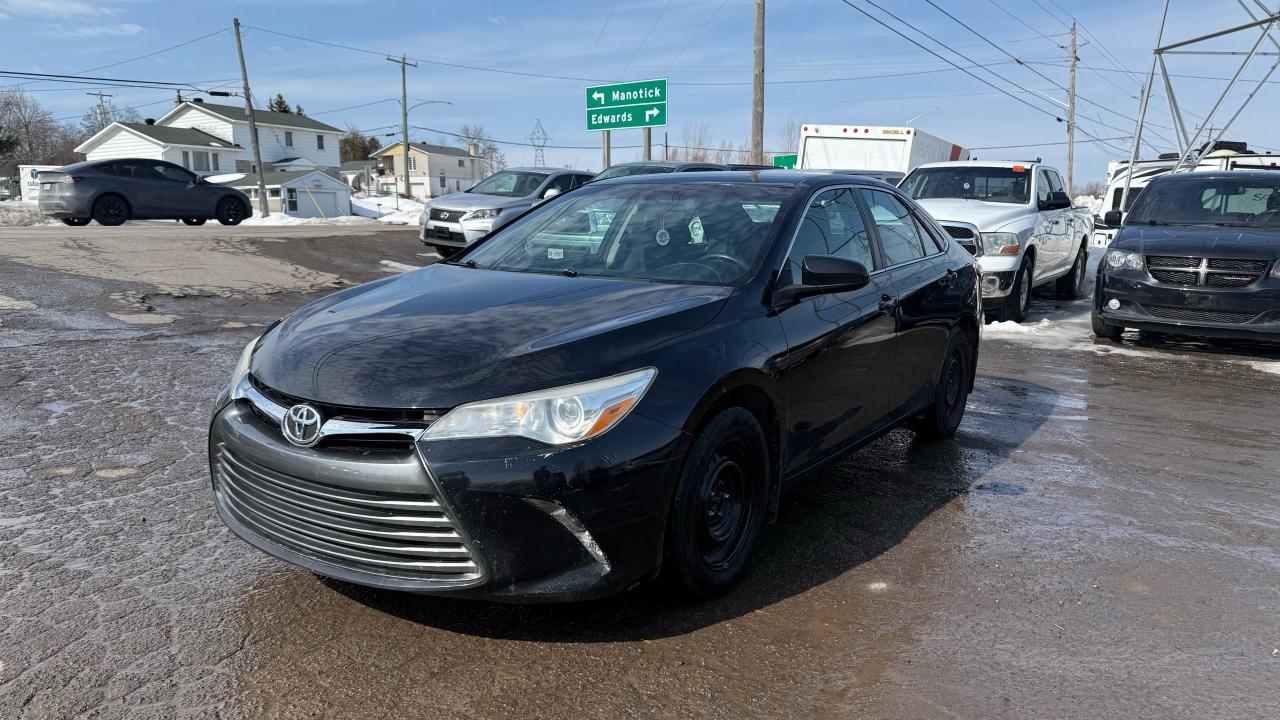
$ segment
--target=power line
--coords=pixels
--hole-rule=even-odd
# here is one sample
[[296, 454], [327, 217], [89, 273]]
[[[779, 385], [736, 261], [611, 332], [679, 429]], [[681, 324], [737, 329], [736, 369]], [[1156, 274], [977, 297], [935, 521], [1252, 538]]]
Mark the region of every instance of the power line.
[[[579, 78], [575, 84], [573, 94], [561, 107], [556, 119], [553, 123], [552, 133], [556, 132], [568, 107], [579, 97], [578, 93], [586, 88], [581, 84], [586, 80], [586, 75], [590, 70], [590, 66], [594, 59], [597, 50], [616, 8], [617, 0], [612, 0], [607, 15], [593, 44], [586, 63], [583, 67], [583, 77]], [[609, 136], [606, 131], [605, 136]]]
[[662, 73], [665, 76], [678, 59], [684, 54], [697, 38], [718, 15], [729, 0], [723, 0], [690, 37], [680, 49], [663, 68]]
[[[1036, 147], [1040, 147], [1059, 146], [1066, 145], [1066, 141], [1055, 141], [1051, 142], [1022, 144], [1015, 145], [993, 146], [988, 146], [968, 148], [970, 150], [1009, 149], [1014, 149]], [[1128, 141], [1132, 139], [1132, 136], [1118, 136], [1120, 137], [1101, 138], [1097, 138], [1085, 140], [1078, 140], [1077, 143], [1108, 143], [1114, 141]]]
[[[228, 31], [224, 28], [165, 48], [153, 51], [134, 57], [100, 66], [77, 71], [76, 74], [80, 74], [98, 71], [137, 61], [151, 57], [183, 47], [187, 46], [220, 34]], [[10, 87], [13, 88], [22, 88], [25, 83], [20, 83]]]

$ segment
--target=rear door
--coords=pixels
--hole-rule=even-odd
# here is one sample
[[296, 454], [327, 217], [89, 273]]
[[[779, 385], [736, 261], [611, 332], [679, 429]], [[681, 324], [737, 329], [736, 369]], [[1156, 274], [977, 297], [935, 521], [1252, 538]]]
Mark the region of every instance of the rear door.
[[889, 391], [888, 407], [891, 416], [915, 408], [932, 395], [933, 388], [949, 338], [951, 320], [946, 299], [955, 276], [947, 272], [950, 268], [941, 262], [944, 257], [938, 239], [933, 237], [904, 201], [890, 191], [865, 188], [861, 191], [873, 219], [874, 227], [883, 254], [887, 277], [896, 300], [894, 311], [897, 351]]
[[1035, 194], [1036, 212], [1033, 230], [1037, 248], [1034, 277], [1038, 279], [1057, 272], [1063, 260], [1063, 211], [1044, 209], [1050, 198], [1052, 187], [1048, 171], [1042, 167], [1038, 167], [1035, 173]]
[[175, 164], [159, 161], [152, 161], [149, 166], [162, 180], [159, 186], [163, 195], [166, 199], [167, 205], [165, 217], [211, 217], [214, 210], [213, 194], [208, 187], [199, 186], [197, 175]]
[[842, 187], [824, 190], [813, 197], [797, 231], [778, 283], [800, 282], [803, 259], [810, 255], [836, 255], [860, 261], [872, 272], [870, 285], [855, 291], [810, 296], [778, 312], [789, 349], [781, 363], [791, 390], [786, 471], [792, 473], [806, 469], [880, 427], [887, 412], [889, 385], [884, 380], [892, 372], [895, 344], [894, 320], [887, 310], [893, 304], [885, 274], [873, 272], [879, 266], [867, 220], [853, 187]]

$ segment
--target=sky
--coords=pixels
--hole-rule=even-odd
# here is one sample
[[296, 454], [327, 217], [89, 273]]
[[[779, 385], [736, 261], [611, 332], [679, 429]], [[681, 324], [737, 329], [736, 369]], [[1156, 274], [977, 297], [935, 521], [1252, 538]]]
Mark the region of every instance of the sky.
[[[197, 89], [240, 90], [232, 17], [245, 25], [244, 46], [253, 93], [261, 105], [278, 92], [319, 120], [380, 135], [398, 130], [399, 67], [384, 56], [404, 54], [419, 61], [408, 70], [409, 105], [434, 100], [411, 108], [412, 140], [438, 142], [465, 124], [483, 126], [498, 140], [526, 143], [538, 120], [548, 133], [547, 163], [591, 170], [601, 167], [600, 136], [584, 130], [584, 87], [596, 82], [669, 77], [668, 137], [678, 145], [693, 123], [706, 123], [713, 143], [746, 144], [750, 131], [753, 0], [471, 0], [465, 1], [285, 0], [200, 3], [157, 0], [0, 0], [0, 69], [186, 83]], [[850, 0], [959, 65], [990, 65], [969, 72], [1009, 92], [1005, 95], [866, 18], [842, 0], [767, 0], [765, 149], [779, 152], [792, 143], [786, 131], [799, 123], [900, 125], [917, 116], [914, 126], [971, 149], [979, 159], [1042, 159], [1063, 168], [1066, 161], [1064, 111], [1069, 23], [1075, 18], [1080, 28], [1077, 141], [1081, 141], [1076, 148], [1076, 185], [1104, 178], [1108, 161], [1128, 156], [1142, 77], [1150, 66], [1162, 0], [932, 0], [955, 20], [923, 0], [873, 0], [925, 34], [920, 36], [859, 0]], [[1168, 59], [1176, 96], [1193, 122], [1201, 122], [1226, 83], [1233, 73], [1241, 58], [1182, 55]], [[1236, 0], [1172, 0], [1166, 42], [1249, 21]], [[23, 84], [60, 118], [75, 121], [95, 102], [92, 85]], [[1278, 145], [1266, 117], [1280, 82], [1278, 72], [1228, 134], [1257, 146]], [[115, 88], [113, 102], [157, 118], [173, 105], [172, 91]], [[1151, 140], [1160, 151], [1176, 149], [1162, 87], [1149, 111]], [[614, 163], [640, 158], [640, 130], [614, 131]], [[1219, 41], [1212, 47], [1247, 51], [1259, 33], [1252, 31]], [[510, 165], [532, 164], [533, 148], [503, 145]], [[1219, 126], [1254, 84], [1241, 83], [1215, 119]], [[1258, 57], [1242, 77], [1260, 79], [1275, 57]]]

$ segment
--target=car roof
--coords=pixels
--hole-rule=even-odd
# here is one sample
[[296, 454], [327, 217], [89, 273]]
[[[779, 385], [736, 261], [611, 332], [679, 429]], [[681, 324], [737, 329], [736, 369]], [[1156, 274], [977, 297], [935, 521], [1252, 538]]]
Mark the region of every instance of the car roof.
[[1179, 181], [1185, 179], [1223, 180], [1247, 178], [1248, 179], [1259, 179], [1280, 180], [1280, 171], [1272, 170], [1217, 170], [1209, 171], [1167, 172], [1155, 178], [1151, 182], [1158, 180], [1166, 182], [1171, 181]]
[[594, 181], [590, 185], [635, 184], [721, 183], [725, 184], [754, 183], [778, 186], [811, 187], [857, 183], [891, 188], [895, 187], [876, 179], [863, 176], [810, 172], [780, 169], [775, 170], [741, 171], [725, 171], [698, 173], [669, 173], [626, 176]]
[[637, 161], [610, 165], [609, 169], [616, 167], [645, 167], [647, 166], [680, 168], [693, 166], [704, 167], [728, 168], [728, 166], [722, 164], [709, 161], [665, 160], [649, 160], [647, 161]]
[[499, 172], [533, 172], [549, 174], [563, 172], [585, 172], [566, 168], [548, 167], [532, 166], [524, 166], [520, 167], [509, 167], [496, 171], [492, 174]]
[[1034, 166], [1043, 166], [1044, 163], [1033, 160], [1020, 161], [1016, 160], [997, 160], [989, 161], [967, 160], [965, 161], [950, 161], [920, 164], [916, 169], [925, 168], [948, 167], [979, 167], [1002, 168], [1012, 168], [1015, 166], [1027, 167]]

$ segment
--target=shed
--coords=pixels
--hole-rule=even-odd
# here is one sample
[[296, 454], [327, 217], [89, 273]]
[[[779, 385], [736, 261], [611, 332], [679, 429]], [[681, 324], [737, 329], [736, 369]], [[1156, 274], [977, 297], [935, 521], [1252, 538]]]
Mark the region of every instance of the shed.
[[[281, 212], [298, 218], [347, 216], [351, 214], [350, 187], [341, 181], [319, 170], [279, 171], [267, 172], [264, 177], [270, 213]], [[220, 184], [236, 188], [249, 195], [256, 211], [258, 204], [257, 175], [249, 174], [233, 179], [221, 181]]]

